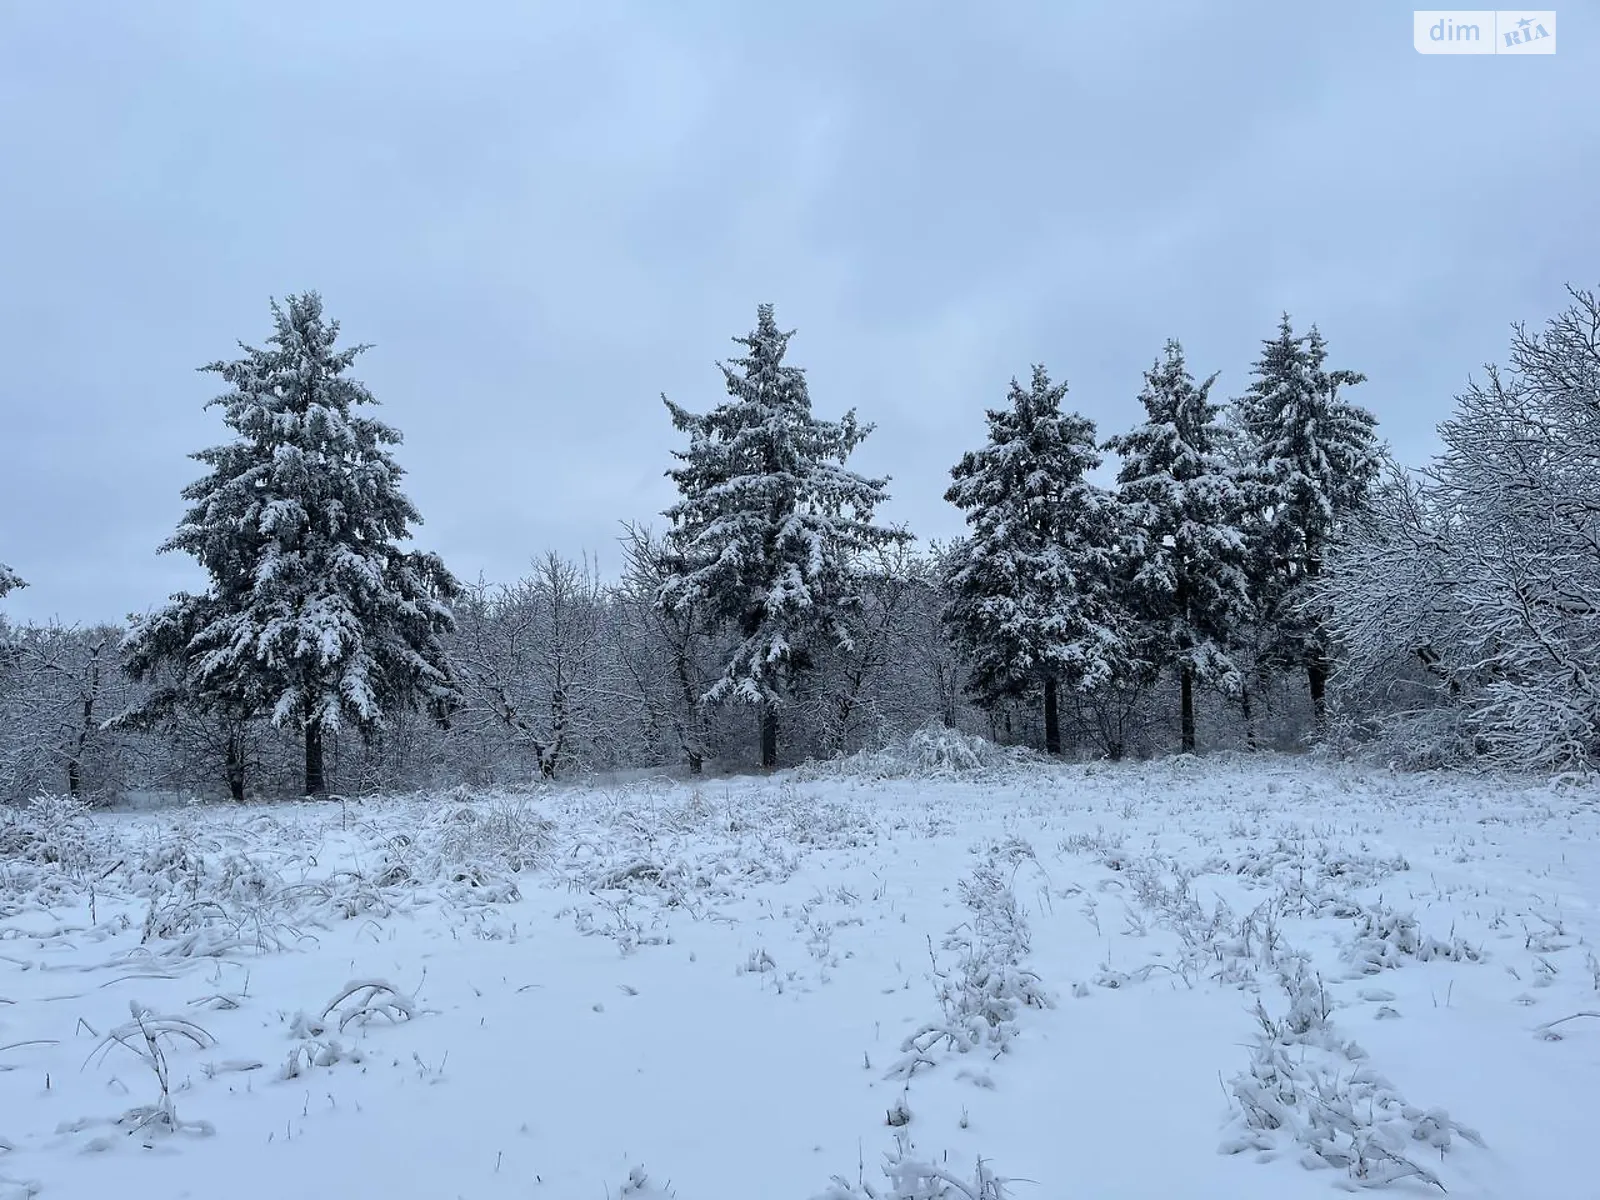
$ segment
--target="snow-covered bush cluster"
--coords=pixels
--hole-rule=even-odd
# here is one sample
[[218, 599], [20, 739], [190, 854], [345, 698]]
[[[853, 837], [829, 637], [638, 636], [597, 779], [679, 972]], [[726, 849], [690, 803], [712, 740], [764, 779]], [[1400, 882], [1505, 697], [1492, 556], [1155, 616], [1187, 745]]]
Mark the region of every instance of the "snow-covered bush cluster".
[[1017, 748], [997, 746], [981, 737], [936, 723], [931, 723], [909, 733], [893, 738], [880, 749], [860, 751], [841, 760], [806, 765], [801, 776], [845, 775], [855, 777], [884, 779], [952, 776], [1013, 766], [1024, 760]]

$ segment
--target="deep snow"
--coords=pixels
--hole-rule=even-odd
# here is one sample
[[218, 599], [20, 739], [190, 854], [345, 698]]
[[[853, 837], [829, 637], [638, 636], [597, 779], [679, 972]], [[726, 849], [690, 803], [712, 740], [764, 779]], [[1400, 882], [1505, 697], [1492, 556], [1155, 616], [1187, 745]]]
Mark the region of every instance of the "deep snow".
[[776, 777], [309, 804], [92, 815], [52, 800], [0, 820], [0, 1198], [306, 1198], [802, 1200], [880, 1196], [1294, 1200], [1361, 1185], [1461, 1197], [1600, 1197], [1590, 1138], [1600, 1070], [1600, 814], [1593, 789], [1374, 772], [1281, 758], [1058, 767], [1003, 757], [933, 772], [890, 754]]

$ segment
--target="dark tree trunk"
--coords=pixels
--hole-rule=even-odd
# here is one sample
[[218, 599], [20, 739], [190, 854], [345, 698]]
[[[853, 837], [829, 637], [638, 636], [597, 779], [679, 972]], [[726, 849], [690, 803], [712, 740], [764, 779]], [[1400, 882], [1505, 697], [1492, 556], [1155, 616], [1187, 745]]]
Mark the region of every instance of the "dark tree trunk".
[[1185, 663], [1180, 671], [1181, 715], [1181, 752], [1193, 754], [1196, 749], [1196, 727], [1194, 697], [1194, 671], [1192, 665]]
[[320, 724], [314, 721], [307, 724], [305, 730], [305, 795], [310, 796], [324, 796], [327, 790], [325, 773], [323, 736]]
[[1315, 726], [1319, 731], [1325, 727], [1327, 714], [1326, 707], [1326, 686], [1330, 671], [1328, 660], [1318, 655], [1308, 663], [1307, 674]]
[[82, 775], [81, 762], [90, 733], [95, 728], [94, 717], [95, 700], [100, 684], [100, 672], [98, 658], [100, 646], [92, 651], [95, 656], [90, 668], [90, 685], [81, 702], [81, 723], [73, 752], [67, 764], [67, 774], [69, 793], [74, 799], [80, 797], [82, 790]]
[[234, 802], [242, 803], [245, 798], [245, 767], [239, 735], [230, 733], [228, 737], [225, 770], [230, 796]]
[[704, 722], [689, 654], [685, 648], [680, 648], [675, 654], [674, 665], [686, 717], [678, 724], [680, 745], [685, 754], [690, 774], [696, 776], [702, 775], [705, 747]]
[[[1330, 665], [1322, 635], [1325, 625], [1320, 616], [1316, 620], [1315, 630], [1312, 640], [1312, 648], [1307, 660], [1307, 675], [1315, 728], [1320, 733], [1326, 726], [1326, 686], [1330, 671]], [[1322, 573], [1322, 548], [1319, 544], [1310, 548], [1306, 568], [1307, 577], [1314, 582]]]
[[1259, 749], [1259, 742], [1257, 730], [1252, 704], [1252, 695], [1248, 684], [1241, 685], [1240, 702], [1245, 730], [1246, 746], [1249, 751], [1254, 752]]
[[1044, 682], [1044, 702], [1045, 748], [1047, 753], [1058, 756], [1061, 752], [1061, 742], [1058, 697], [1058, 684], [1054, 678], [1047, 678]]
[[776, 706], [770, 702], [764, 702], [761, 707], [760, 726], [761, 758], [761, 768], [770, 770], [777, 767], [778, 719]]

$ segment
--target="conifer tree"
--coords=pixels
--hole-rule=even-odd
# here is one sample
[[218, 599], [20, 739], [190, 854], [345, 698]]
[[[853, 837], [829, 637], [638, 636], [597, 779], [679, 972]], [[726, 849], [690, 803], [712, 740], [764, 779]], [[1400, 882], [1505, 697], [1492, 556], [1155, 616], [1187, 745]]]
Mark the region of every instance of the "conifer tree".
[[26, 587], [26, 582], [8, 566], [0, 561], [0, 597], [4, 596], [11, 591]]
[[1236, 420], [1251, 442], [1257, 530], [1252, 571], [1256, 606], [1265, 625], [1270, 656], [1275, 662], [1304, 669], [1317, 724], [1326, 721], [1325, 693], [1331, 665], [1325, 613], [1315, 598], [1327, 592], [1317, 587], [1330, 545], [1345, 520], [1362, 510], [1381, 469], [1382, 451], [1375, 434], [1376, 417], [1343, 399], [1340, 389], [1365, 382], [1365, 376], [1352, 370], [1326, 368], [1327, 344], [1315, 326], [1305, 335], [1295, 335], [1288, 313], [1283, 315], [1277, 336], [1266, 341], [1247, 394], [1237, 401]]
[[128, 637], [128, 668], [139, 678], [166, 666], [171, 683], [154, 702], [191, 704], [233, 723], [261, 717], [304, 734], [306, 795], [325, 793], [324, 739], [349, 723], [365, 736], [379, 732], [395, 708], [422, 706], [442, 722], [459, 698], [441, 639], [452, 625], [450, 604], [460, 587], [436, 555], [401, 548], [422, 518], [398, 486], [403, 473], [388, 448], [401, 442], [399, 431], [357, 412], [376, 398], [347, 372], [366, 345], [335, 349], [340, 324], [324, 319], [321, 298], [314, 291], [271, 305], [275, 330], [262, 350], [243, 345], [244, 357], [200, 368], [220, 375], [231, 389], [213, 400], [235, 439], [192, 455], [209, 470], [182, 493], [191, 506], [163, 550], [191, 553], [208, 573], [211, 585], [203, 594], [177, 594], [165, 610], [136, 623]]
[[1175, 666], [1179, 674], [1181, 747], [1190, 754], [1196, 749], [1194, 690], [1196, 683], [1236, 690], [1240, 674], [1230, 654], [1230, 644], [1251, 610], [1243, 522], [1244, 490], [1220, 452], [1220, 407], [1208, 399], [1215, 373], [1197, 386], [1186, 368], [1181, 344], [1168, 340], [1163, 355], [1147, 373], [1140, 398], [1147, 420], [1131, 432], [1108, 439], [1105, 448], [1122, 457], [1117, 493], [1125, 514], [1129, 599], [1153, 664]]
[[908, 534], [873, 524], [873, 513], [886, 497], [887, 479], [868, 479], [843, 465], [873, 427], [859, 424], [853, 409], [835, 423], [814, 416], [803, 370], [783, 363], [792, 333], [779, 330], [771, 304], [762, 304], [754, 332], [735, 339], [748, 353], [720, 365], [729, 397], [706, 414], [691, 413], [663, 397], [675, 428], [690, 435], [687, 449], [672, 452], [681, 465], [668, 470], [681, 499], [664, 513], [672, 523], [673, 558], [656, 600], [665, 609], [731, 628], [739, 639], [719, 678], [704, 696], [709, 703], [742, 700], [760, 708], [762, 767], [777, 765], [778, 710], [795, 675], [808, 669], [819, 637], [847, 645], [851, 634], [843, 616], [859, 601], [853, 563], [867, 549], [908, 538]]
[[1123, 620], [1113, 591], [1117, 570], [1117, 515], [1114, 497], [1085, 478], [1101, 461], [1092, 421], [1061, 409], [1068, 385], [1052, 383], [1044, 366], [1035, 366], [1030, 389], [1012, 379], [1007, 407], [986, 412], [990, 438], [983, 449], [967, 453], [954, 468], [946, 499], [964, 512], [970, 533], [949, 552], [947, 585], [952, 596], [943, 615], [945, 625], [973, 658], [968, 691], [984, 706], [1042, 692], [1047, 752], [1060, 753], [1059, 689], [1090, 692], [1125, 673], [1130, 667]]

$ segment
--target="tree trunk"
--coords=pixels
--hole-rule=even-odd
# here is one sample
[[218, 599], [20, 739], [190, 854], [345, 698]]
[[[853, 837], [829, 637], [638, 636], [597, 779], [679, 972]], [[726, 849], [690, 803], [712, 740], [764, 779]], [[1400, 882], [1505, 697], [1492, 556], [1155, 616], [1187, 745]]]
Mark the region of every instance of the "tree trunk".
[[1044, 701], [1045, 747], [1047, 753], [1058, 756], [1061, 752], [1061, 742], [1058, 699], [1058, 683], [1052, 676], [1044, 681]]
[[1194, 671], [1192, 665], [1184, 663], [1180, 670], [1181, 716], [1181, 752], [1191, 754], [1196, 752], [1196, 727], [1194, 697]]
[[89, 687], [82, 699], [81, 708], [82, 720], [73, 751], [67, 766], [69, 793], [74, 799], [80, 797], [82, 789], [82, 777], [81, 762], [91, 731], [95, 728], [94, 717], [95, 698], [100, 687], [100, 672], [98, 659], [99, 649], [98, 645], [93, 652], [94, 656], [89, 673]]
[[674, 656], [674, 667], [686, 716], [678, 725], [680, 745], [685, 754], [690, 774], [696, 776], [702, 775], [705, 750], [704, 721], [689, 654], [686, 647], [679, 647]]
[[315, 721], [307, 722], [305, 730], [305, 796], [321, 796], [327, 792], [324, 762], [323, 734], [319, 723]]
[[776, 706], [770, 702], [764, 702], [761, 707], [760, 726], [761, 756], [761, 768], [769, 770], [777, 767], [778, 719]]
[[1259, 742], [1257, 730], [1252, 704], [1251, 692], [1248, 684], [1242, 685], [1239, 699], [1245, 728], [1246, 747], [1251, 753], [1259, 750]]
[[1308, 663], [1307, 674], [1315, 727], [1320, 731], [1326, 726], [1326, 686], [1329, 675], [1329, 664], [1325, 657], [1317, 656]]
[[[1312, 648], [1307, 660], [1307, 675], [1315, 728], [1320, 733], [1326, 726], [1326, 686], [1330, 670], [1323, 633], [1325, 625], [1319, 615], [1316, 619], [1316, 625], [1312, 640]], [[1308, 546], [1307, 578], [1314, 582], [1322, 573], [1322, 545]]]
[[242, 803], [245, 798], [245, 768], [238, 735], [231, 733], [228, 737], [225, 770], [230, 796], [234, 802]]

